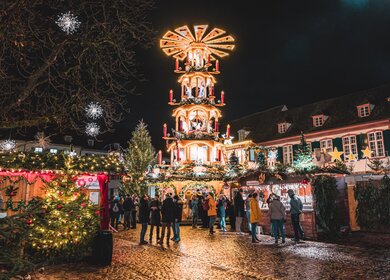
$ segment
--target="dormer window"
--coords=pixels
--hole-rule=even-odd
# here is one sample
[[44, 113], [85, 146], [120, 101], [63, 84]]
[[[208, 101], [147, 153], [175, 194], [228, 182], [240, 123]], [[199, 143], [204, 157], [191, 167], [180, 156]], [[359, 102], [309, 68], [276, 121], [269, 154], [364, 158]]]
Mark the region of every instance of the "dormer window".
[[314, 127], [318, 127], [323, 126], [327, 118], [327, 116], [326, 116], [322, 114], [323, 115], [318, 115], [312, 116], [313, 121], [313, 125]]
[[286, 132], [290, 125], [289, 123], [285, 122], [281, 123], [279, 123], [278, 126], [278, 133], [282, 134]]
[[357, 106], [358, 114], [359, 117], [366, 117], [370, 115], [372, 109], [370, 105], [371, 104], [362, 104], [364, 105]]

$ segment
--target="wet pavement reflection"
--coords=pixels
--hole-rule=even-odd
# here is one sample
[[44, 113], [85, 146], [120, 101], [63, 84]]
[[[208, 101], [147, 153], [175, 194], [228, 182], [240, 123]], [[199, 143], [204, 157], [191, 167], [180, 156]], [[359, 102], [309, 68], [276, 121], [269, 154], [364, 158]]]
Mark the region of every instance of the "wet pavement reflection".
[[265, 234], [260, 236], [261, 243], [252, 244], [249, 235], [239, 236], [232, 232], [223, 233], [219, 232], [210, 237], [207, 230], [181, 227], [181, 242], [162, 246], [157, 244], [155, 239], [151, 244], [142, 246], [138, 245], [139, 229], [124, 231], [115, 234], [113, 264], [106, 268], [97, 268], [84, 263], [49, 267], [43, 274], [35, 275], [34, 279], [359, 279], [390, 279], [390, 249], [370, 249], [308, 241], [296, 245], [291, 241], [287, 240], [286, 244], [275, 245], [273, 239]]

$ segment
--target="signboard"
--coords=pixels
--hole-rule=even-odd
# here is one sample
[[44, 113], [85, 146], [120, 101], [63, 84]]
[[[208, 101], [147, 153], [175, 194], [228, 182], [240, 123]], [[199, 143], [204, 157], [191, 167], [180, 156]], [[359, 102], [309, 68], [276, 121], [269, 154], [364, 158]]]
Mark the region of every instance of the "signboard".
[[99, 181], [98, 183], [97, 176], [92, 176], [84, 175], [79, 177], [78, 178], [76, 182], [79, 187], [84, 187], [91, 190], [100, 190]]
[[259, 186], [259, 184], [260, 186], [259, 181], [246, 181], [246, 186]]
[[90, 196], [89, 198], [92, 204], [97, 205], [98, 205], [99, 201], [99, 192], [90, 192]]

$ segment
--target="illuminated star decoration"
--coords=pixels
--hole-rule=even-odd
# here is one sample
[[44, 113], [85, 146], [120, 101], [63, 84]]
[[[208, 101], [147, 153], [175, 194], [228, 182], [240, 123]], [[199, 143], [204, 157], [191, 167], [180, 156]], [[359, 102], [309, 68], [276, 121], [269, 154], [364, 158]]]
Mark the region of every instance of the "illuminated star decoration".
[[10, 139], [6, 140], [2, 142], [1, 142], [0, 146], [3, 151], [10, 151], [14, 149], [15, 149], [16, 145], [16, 142], [13, 140]]
[[368, 148], [370, 147], [366, 147], [366, 149], [362, 150], [361, 150], [363, 154], [363, 158], [371, 158], [372, 151]]
[[351, 153], [347, 156], [345, 157], [350, 161], [355, 161], [357, 159], [356, 155], [355, 155], [352, 153]]
[[78, 21], [77, 17], [72, 14], [73, 13], [68, 12], [66, 13], [64, 13], [59, 16], [55, 23], [61, 28], [61, 30], [65, 32], [69, 35], [69, 34], [73, 34], [78, 28], [80, 25], [80, 21]]
[[51, 141], [50, 136], [45, 136], [44, 132], [38, 132], [35, 136], [35, 138], [39, 147], [43, 148], [47, 148], [51, 143]]
[[99, 134], [100, 130], [100, 126], [95, 123], [89, 123], [86, 125], [86, 129], [85, 131], [88, 136], [96, 137]]
[[339, 152], [336, 146], [333, 151], [334, 152], [329, 152], [329, 154], [330, 154], [332, 158], [331, 159], [332, 162], [336, 160], [337, 161], [341, 161], [341, 156], [343, 153], [344, 152]]
[[91, 102], [85, 109], [87, 117], [91, 118], [95, 120], [101, 117], [102, 117], [103, 113], [103, 109], [101, 105], [97, 102]]

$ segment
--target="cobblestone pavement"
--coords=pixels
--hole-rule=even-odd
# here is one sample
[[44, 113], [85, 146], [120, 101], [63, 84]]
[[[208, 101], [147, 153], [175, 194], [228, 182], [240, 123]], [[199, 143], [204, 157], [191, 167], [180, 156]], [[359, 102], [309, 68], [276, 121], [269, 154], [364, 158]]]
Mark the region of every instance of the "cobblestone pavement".
[[85, 263], [55, 266], [47, 268], [44, 273], [35, 275], [32, 279], [158, 279], [390, 279], [390, 249], [368, 249], [309, 241], [295, 245], [289, 239], [286, 244], [274, 245], [272, 237], [264, 235], [260, 237], [262, 243], [252, 244], [248, 235], [238, 236], [233, 233], [218, 233], [214, 236], [210, 237], [207, 230], [185, 227], [181, 228], [182, 241], [177, 244], [172, 242], [170, 247], [157, 245], [155, 241], [145, 246], [138, 245], [139, 231], [139, 226], [137, 230], [122, 231], [115, 234], [113, 264], [107, 268], [97, 268]]

